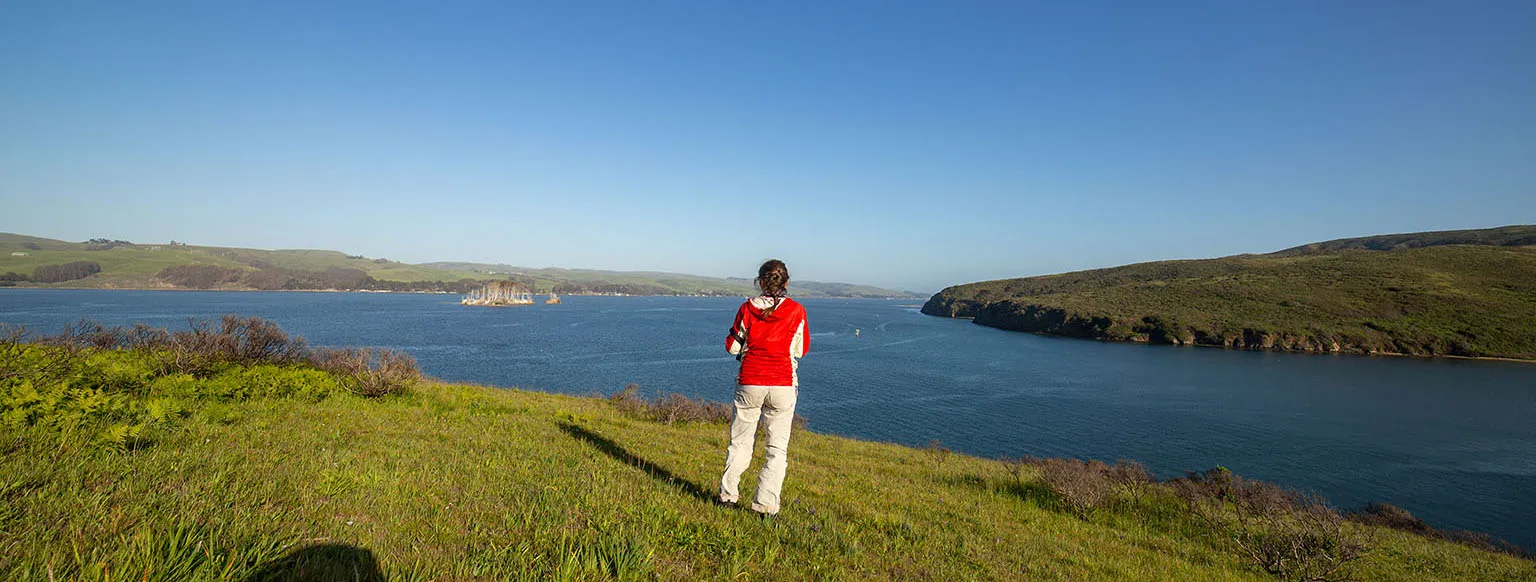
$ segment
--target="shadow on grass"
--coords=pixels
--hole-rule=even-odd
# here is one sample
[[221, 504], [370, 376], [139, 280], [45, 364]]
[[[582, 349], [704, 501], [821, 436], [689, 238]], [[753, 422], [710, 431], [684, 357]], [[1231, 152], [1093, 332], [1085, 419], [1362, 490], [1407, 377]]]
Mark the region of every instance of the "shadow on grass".
[[574, 438], [586, 442], [607, 455], [625, 464], [637, 467], [659, 481], [670, 485], [703, 501], [711, 502], [715, 499], [713, 494], [693, 482], [678, 477], [664, 468], [633, 454], [615, 442], [575, 424], [563, 422], [558, 424], [562, 430]]
[[296, 549], [281, 557], [264, 564], [255, 572], [245, 578], [242, 582], [325, 582], [338, 581], [361, 582], [382, 582], [386, 580], [372, 552], [366, 549], [343, 544], [320, 544]]

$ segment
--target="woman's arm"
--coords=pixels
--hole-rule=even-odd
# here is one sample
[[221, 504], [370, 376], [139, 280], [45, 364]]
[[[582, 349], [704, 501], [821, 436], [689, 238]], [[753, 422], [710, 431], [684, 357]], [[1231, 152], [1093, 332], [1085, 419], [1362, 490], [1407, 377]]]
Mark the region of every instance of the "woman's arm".
[[739, 308], [732, 325], [731, 330], [726, 339], [726, 349], [730, 354], [739, 356], [746, 350], [748, 310], [746, 303], [740, 308]]
[[795, 333], [791, 342], [790, 349], [791, 356], [795, 358], [800, 358], [808, 351], [809, 337], [807, 317], [806, 319], [803, 309], [800, 314], [798, 325]]

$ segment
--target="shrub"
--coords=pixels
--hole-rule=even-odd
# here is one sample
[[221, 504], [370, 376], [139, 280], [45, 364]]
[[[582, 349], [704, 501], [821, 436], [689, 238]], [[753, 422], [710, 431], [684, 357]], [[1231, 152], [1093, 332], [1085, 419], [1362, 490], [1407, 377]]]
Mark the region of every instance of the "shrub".
[[1033, 459], [1032, 463], [1040, 470], [1042, 483], [1071, 511], [1084, 519], [1089, 516], [1092, 510], [1103, 505], [1112, 492], [1112, 485], [1109, 466], [1099, 461], [1084, 461], [1073, 459], [1051, 458], [1047, 459]]
[[[648, 400], [639, 393], [640, 388], [637, 384], [629, 383], [621, 390], [610, 395], [608, 399], [619, 411], [634, 417], [670, 424], [681, 422], [727, 423], [734, 419], [734, 407], [730, 404], [698, 399], [693, 399], [681, 394], [672, 393], [660, 395], [653, 401]], [[796, 414], [792, 421], [794, 428], [803, 429], [806, 425], [806, 419]]]
[[1341, 515], [1316, 496], [1287, 490], [1272, 484], [1245, 479], [1221, 467], [1202, 473], [1192, 473], [1172, 483], [1175, 492], [1184, 499], [1190, 511], [1215, 533], [1230, 541], [1249, 562], [1282, 580], [1307, 581], [1348, 580], [1347, 565], [1365, 555], [1370, 541], [1347, 524]]
[[[306, 365], [338, 375], [346, 390], [368, 397], [375, 397], [407, 390], [423, 378], [416, 363], [409, 355], [389, 350], [372, 348], [354, 349], [310, 349], [302, 338], [290, 336], [275, 323], [261, 318], [225, 315], [216, 324], [203, 320], [189, 320], [189, 329], [172, 332], [139, 324], [130, 328], [108, 327], [84, 319], [57, 335], [38, 338], [35, 342], [66, 350], [93, 349], [131, 351], [155, 363], [153, 376], [181, 374], [196, 377], [211, 377], [230, 367], [288, 366]], [[24, 332], [16, 331], [18, 338], [11, 340], [12, 344], [23, 340]], [[7, 369], [0, 367], [0, 375]]]
[[162, 269], [155, 277], [159, 279], [177, 286], [199, 289], [209, 289], [223, 284], [236, 282], [240, 280], [243, 270], [236, 268], [222, 267], [214, 265], [174, 265]]
[[1014, 487], [1021, 487], [1023, 482], [1023, 474], [1026, 467], [1030, 466], [1031, 462], [1027, 457], [1002, 457], [999, 461], [1001, 462], [1006, 473], [1011, 476]]
[[733, 418], [734, 410], [730, 405], [698, 399], [691, 399], [681, 394], [671, 393], [659, 398], [652, 406], [652, 413], [657, 420], [669, 424], [680, 422], [728, 422]]
[[943, 465], [949, 460], [953, 453], [950, 449], [944, 447], [939, 439], [933, 439], [922, 449], [930, 462], [934, 463], [936, 471], [942, 471]]
[[93, 261], [79, 261], [58, 265], [44, 265], [36, 267], [31, 279], [40, 283], [55, 283], [81, 279], [88, 277], [101, 271], [100, 265]]
[[727, 404], [692, 398], [676, 393], [661, 395], [654, 401], [649, 401], [639, 394], [638, 384], [629, 383], [622, 390], [609, 396], [609, 401], [620, 411], [630, 415], [668, 424], [680, 422], [694, 422], [719, 423], [730, 422], [734, 414], [734, 408]]
[[1429, 535], [1434, 534], [1435, 530], [1422, 520], [1417, 518], [1407, 511], [1396, 506], [1384, 503], [1372, 503], [1361, 509], [1351, 512], [1348, 516], [1350, 520], [1367, 525], [1396, 529], [1422, 535]]
[[1384, 527], [1407, 532], [1427, 537], [1447, 540], [1486, 551], [1503, 553], [1519, 557], [1530, 558], [1532, 554], [1505, 541], [1496, 539], [1486, 534], [1459, 530], [1439, 530], [1429, 525], [1406, 510], [1386, 503], [1371, 503], [1363, 508], [1350, 512], [1346, 519], [1369, 526]]
[[1109, 479], [1129, 495], [1133, 503], [1139, 502], [1145, 493], [1155, 482], [1144, 464], [1131, 460], [1121, 459], [1109, 468], [1108, 475]]
[[326, 348], [312, 351], [306, 359], [315, 367], [339, 376], [343, 387], [356, 394], [372, 398], [408, 391], [423, 379], [414, 359], [409, 355], [392, 350], [377, 348], [350, 348], [344, 349]]

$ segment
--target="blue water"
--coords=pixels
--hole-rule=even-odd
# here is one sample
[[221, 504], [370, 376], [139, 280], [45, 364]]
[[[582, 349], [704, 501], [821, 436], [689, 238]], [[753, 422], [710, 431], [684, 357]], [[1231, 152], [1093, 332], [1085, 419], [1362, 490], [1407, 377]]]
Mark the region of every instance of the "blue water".
[[[936, 438], [952, 449], [981, 456], [1024, 455], [1141, 460], [1164, 477], [1223, 464], [1243, 475], [1319, 492], [1343, 508], [1380, 500], [1403, 507], [1437, 526], [1484, 531], [1530, 549], [1536, 544], [1536, 364], [1281, 354], [1103, 343], [1014, 333], [919, 314], [912, 301], [807, 299], [813, 341], [801, 368], [800, 412], [818, 432], [921, 446]], [[460, 307], [455, 296], [346, 293], [179, 292], [0, 289], [0, 321], [52, 332], [84, 316], [106, 323], [184, 326], [188, 316], [211, 318], [228, 312], [269, 318], [318, 345], [381, 345], [413, 353], [427, 373], [442, 379], [577, 394], [612, 393], [632, 381], [651, 393], [666, 391], [728, 402], [736, 365], [722, 345], [738, 299], [567, 297], [563, 305], [498, 308]]]

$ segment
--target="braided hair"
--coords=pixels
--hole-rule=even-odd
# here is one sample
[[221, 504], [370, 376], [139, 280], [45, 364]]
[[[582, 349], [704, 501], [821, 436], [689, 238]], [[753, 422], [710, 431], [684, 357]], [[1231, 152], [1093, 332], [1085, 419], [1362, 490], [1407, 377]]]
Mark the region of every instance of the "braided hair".
[[787, 285], [789, 281], [789, 275], [785, 263], [777, 259], [771, 259], [764, 262], [760, 267], [755, 283], [765, 296], [775, 298], [774, 304], [763, 311], [763, 317], [769, 317], [782, 302], [787, 293]]

